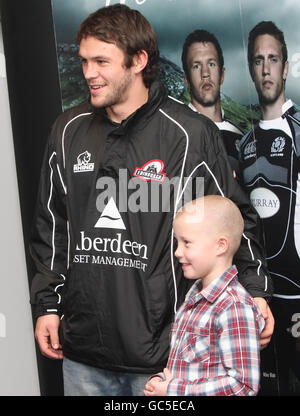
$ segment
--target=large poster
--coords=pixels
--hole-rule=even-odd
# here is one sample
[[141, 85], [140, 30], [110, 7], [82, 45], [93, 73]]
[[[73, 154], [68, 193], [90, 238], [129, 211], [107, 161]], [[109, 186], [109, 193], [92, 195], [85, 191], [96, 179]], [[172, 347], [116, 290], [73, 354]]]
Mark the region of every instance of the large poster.
[[[300, 29], [298, 23], [298, 19], [300, 12], [300, 3], [296, 0], [284, 0], [279, 7], [274, 8], [272, 0], [265, 0], [263, 7], [260, 0], [229, 0], [225, 2], [217, 0], [122, 0], [120, 2], [138, 10], [146, 16], [153, 26], [158, 36], [161, 59], [160, 64], [160, 75], [167, 86], [171, 96], [186, 102], [188, 98], [188, 93], [184, 84], [181, 57], [182, 46], [185, 38], [192, 31], [200, 28], [205, 29], [215, 34], [223, 50], [226, 72], [225, 80], [221, 92], [224, 111], [230, 115], [231, 119], [247, 129], [250, 125], [252, 120], [260, 117], [257, 107], [257, 95], [250, 77], [247, 62], [247, 40], [249, 31], [261, 20], [273, 20], [284, 33], [289, 55], [290, 69], [286, 86], [287, 96], [292, 98], [295, 103], [300, 103], [300, 89], [298, 85], [300, 77], [300, 58], [299, 43]], [[77, 57], [78, 46], [76, 42], [76, 32], [81, 22], [86, 16], [100, 7], [119, 2], [111, 0], [67, 0], [63, 2], [56, 0], [52, 0], [57, 43], [58, 58], [61, 83], [63, 107], [66, 109], [85, 100], [87, 95], [86, 85], [82, 76], [80, 63]]]
[[[108, 0], [52, 0], [57, 46], [57, 51], [63, 107], [65, 110], [86, 100], [88, 93], [77, 54], [76, 33], [80, 24], [87, 15], [101, 7], [117, 3], [121, 3], [138, 10], [148, 18], [157, 33], [159, 43], [160, 55], [159, 75], [173, 97], [187, 103], [189, 102], [189, 92], [184, 84], [181, 57], [182, 46], [187, 35], [197, 29], [204, 29], [214, 34], [219, 41], [223, 51], [226, 71], [224, 82], [221, 89], [222, 106], [226, 117], [247, 132], [260, 117], [260, 113], [257, 94], [249, 73], [247, 57], [248, 32], [260, 21], [272, 21], [283, 31], [288, 51], [289, 71], [286, 83], [286, 96], [296, 104], [300, 104], [300, 47], [299, 43], [300, 35], [299, 19], [300, 15], [300, 0], [282, 0], [275, 8], [273, 0], [235, 0], [122, 0], [118, 1]], [[267, 394], [278, 394], [278, 365], [273, 343], [263, 354], [262, 383]], [[295, 324], [289, 329], [299, 348], [300, 336], [299, 328], [300, 306], [299, 313], [290, 317]], [[291, 369], [286, 381], [291, 387], [292, 392], [300, 393], [299, 380]], [[295, 297], [300, 303], [300, 295]]]

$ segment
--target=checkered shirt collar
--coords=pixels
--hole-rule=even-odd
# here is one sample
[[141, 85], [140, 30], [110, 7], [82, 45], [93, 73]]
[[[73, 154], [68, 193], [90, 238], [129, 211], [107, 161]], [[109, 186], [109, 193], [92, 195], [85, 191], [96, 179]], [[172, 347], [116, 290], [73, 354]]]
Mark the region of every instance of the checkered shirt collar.
[[198, 279], [191, 288], [186, 297], [186, 299], [190, 304], [194, 304], [198, 302], [204, 297], [209, 303], [214, 303], [215, 301], [227, 287], [230, 282], [236, 277], [238, 272], [236, 266], [234, 265], [228, 269], [219, 277], [209, 284], [206, 288], [202, 290], [202, 283], [201, 279]]

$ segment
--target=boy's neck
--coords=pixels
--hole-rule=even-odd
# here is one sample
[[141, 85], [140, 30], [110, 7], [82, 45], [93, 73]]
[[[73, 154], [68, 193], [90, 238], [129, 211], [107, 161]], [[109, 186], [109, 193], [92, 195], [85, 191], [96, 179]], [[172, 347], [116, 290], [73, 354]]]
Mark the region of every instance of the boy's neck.
[[229, 261], [223, 262], [219, 265], [216, 265], [210, 273], [206, 276], [201, 278], [202, 284], [202, 290], [206, 289], [213, 281], [217, 279], [223, 274], [231, 267], [232, 267], [232, 259], [227, 260]]

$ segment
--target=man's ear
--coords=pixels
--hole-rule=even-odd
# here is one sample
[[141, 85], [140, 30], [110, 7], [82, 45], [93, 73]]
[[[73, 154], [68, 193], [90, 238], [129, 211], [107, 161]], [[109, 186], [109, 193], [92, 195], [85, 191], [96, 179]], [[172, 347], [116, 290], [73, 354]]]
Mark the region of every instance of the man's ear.
[[289, 64], [287, 60], [284, 65], [283, 72], [283, 80], [285, 81], [287, 77], [289, 68]]
[[248, 64], [249, 73], [252, 81], [255, 83], [255, 76], [253, 66], [253, 61], [250, 66], [250, 64]]
[[220, 85], [222, 85], [224, 81], [225, 77], [225, 74], [226, 70], [224, 66], [221, 71], [220, 78]]
[[183, 77], [184, 83], [189, 90], [190, 88], [190, 84], [187, 77], [185, 72], [184, 71]]
[[133, 65], [137, 74], [142, 72], [146, 66], [148, 62], [148, 54], [145, 50], [141, 50], [137, 52], [133, 58]]

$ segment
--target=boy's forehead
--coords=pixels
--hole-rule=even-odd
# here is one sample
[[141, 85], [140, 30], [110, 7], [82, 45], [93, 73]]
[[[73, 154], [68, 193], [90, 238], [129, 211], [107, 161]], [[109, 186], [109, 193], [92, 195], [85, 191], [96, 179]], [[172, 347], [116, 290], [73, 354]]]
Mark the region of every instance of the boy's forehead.
[[209, 196], [192, 201], [184, 205], [181, 210], [179, 210], [175, 218], [179, 219], [181, 224], [197, 224], [200, 226], [207, 226], [209, 223], [211, 226], [215, 226], [223, 222], [223, 216], [224, 212], [228, 209], [228, 202], [226, 203], [225, 199], [220, 197]]
[[196, 224], [200, 225], [204, 223], [203, 218], [204, 218], [204, 214], [203, 210], [199, 210], [195, 209], [189, 211], [183, 210], [185, 211], [178, 212], [174, 220], [173, 224], [184, 225], [182, 226], [189, 224]]
[[207, 201], [205, 201], [205, 198], [198, 198], [198, 199], [188, 202], [181, 207], [178, 211], [178, 215], [180, 213], [184, 213], [190, 215], [198, 215], [201, 217], [203, 217], [205, 206], [206, 204], [207, 206]]

